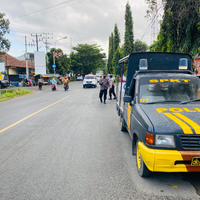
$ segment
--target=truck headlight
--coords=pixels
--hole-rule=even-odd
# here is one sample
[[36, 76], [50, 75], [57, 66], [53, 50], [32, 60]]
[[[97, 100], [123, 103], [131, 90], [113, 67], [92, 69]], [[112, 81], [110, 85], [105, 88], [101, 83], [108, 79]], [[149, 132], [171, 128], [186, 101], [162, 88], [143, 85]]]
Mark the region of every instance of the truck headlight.
[[172, 135], [156, 135], [155, 140], [155, 144], [156, 146], [169, 147], [175, 147], [175, 143], [174, 136]]

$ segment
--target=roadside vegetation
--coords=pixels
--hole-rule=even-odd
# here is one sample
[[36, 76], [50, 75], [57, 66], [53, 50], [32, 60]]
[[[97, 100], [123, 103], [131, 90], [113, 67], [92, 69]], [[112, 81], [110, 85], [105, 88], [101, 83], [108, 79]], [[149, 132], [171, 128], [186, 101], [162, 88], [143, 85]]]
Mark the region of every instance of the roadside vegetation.
[[14, 88], [12, 89], [1, 89], [0, 92], [0, 102], [12, 99], [13, 98], [24, 95], [30, 93], [32, 93], [32, 91], [29, 91], [25, 89], [18, 88]]

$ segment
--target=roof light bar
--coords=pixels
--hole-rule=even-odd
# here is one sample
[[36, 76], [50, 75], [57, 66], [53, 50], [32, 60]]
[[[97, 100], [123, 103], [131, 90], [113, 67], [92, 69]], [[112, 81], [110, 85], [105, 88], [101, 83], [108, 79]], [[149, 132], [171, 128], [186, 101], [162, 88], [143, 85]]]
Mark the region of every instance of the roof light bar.
[[179, 59], [179, 69], [182, 70], [187, 70], [188, 68], [188, 59], [186, 58], [183, 58]]
[[148, 68], [148, 66], [147, 59], [140, 59], [139, 62], [139, 70], [147, 70]]

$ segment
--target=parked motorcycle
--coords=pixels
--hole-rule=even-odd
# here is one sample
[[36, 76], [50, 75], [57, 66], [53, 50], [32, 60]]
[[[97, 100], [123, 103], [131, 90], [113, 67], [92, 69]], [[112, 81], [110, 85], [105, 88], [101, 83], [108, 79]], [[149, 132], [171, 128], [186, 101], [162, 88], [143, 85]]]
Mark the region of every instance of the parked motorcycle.
[[69, 89], [70, 88], [66, 85], [64, 85], [64, 89], [65, 91]]
[[56, 89], [56, 85], [54, 84], [52, 84], [52, 91], [55, 91]]

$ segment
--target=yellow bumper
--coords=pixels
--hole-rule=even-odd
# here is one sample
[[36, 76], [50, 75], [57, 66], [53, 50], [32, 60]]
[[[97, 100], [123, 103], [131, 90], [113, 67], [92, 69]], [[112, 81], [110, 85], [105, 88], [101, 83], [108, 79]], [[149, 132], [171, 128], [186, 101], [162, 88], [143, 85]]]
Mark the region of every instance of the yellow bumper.
[[140, 151], [145, 164], [150, 171], [161, 172], [200, 172], [200, 166], [191, 166], [191, 164], [175, 164], [176, 161], [191, 161], [193, 157], [200, 157], [200, 151], [185, 151], [169, 150], [151, 149], [147, 147], [142, 143], [141, 142], [137, 145], [139, 145]]

